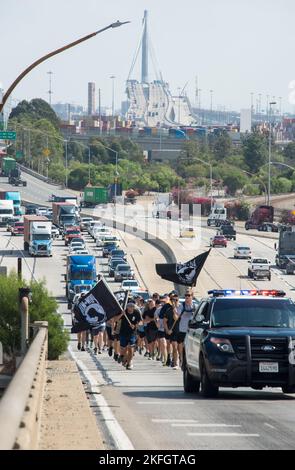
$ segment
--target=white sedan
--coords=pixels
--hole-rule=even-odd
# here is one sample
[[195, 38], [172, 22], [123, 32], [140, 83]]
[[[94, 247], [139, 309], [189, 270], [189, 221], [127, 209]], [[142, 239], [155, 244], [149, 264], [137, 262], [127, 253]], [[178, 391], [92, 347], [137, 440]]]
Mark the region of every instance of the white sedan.
[[121, 284], [121, 289], [125, 290], [134, 291], [138, 291], [140, 288], [140, 286], [137, 280], [123, 280]]
[[74, 245], [76, 246], [71, 246], [69, 250], [69, 254], [78, 254], [78, 252], [86, 249], [85, 246], [81, 245]]
[[250, 247], [246, 246], [238, 246], [234, 248], [234, 258], [240, 258], [251, 259], [251, 255], [252, 256]]

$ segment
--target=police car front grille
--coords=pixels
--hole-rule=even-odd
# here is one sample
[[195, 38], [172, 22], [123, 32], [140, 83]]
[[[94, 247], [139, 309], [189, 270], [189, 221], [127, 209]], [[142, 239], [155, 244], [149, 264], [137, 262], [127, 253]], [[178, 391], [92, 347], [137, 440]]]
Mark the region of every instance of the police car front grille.
[[[288, 345], [287, 338], [281, 337], [272, 338], [250, 337], [251, 353], [252, 361], [262, 361], [266, 360], [284, 361], [288, 361]], [[246, 341], [245, 337], [240, 337], [238, 338], [231, 338], [230, 340], [233, 346], [235, 352], [238, 359], [243, 360], [247, 360], [246, 345]], [[270, 346], [275, 349], [264, 350], [265, 346]]]

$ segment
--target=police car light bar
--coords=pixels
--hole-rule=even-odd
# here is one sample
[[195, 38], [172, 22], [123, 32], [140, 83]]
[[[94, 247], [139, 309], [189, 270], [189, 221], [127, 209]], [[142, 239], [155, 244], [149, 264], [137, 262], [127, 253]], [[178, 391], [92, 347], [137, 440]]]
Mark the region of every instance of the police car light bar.
[[212, 297], [234, 296], [264, 296], [279, 297], [283, 297], [287, 294], [284, 291], [280, 290], [274, 290], [263, 289], [259, 290], [255, 289], [244, 289], [240, 290], [230, 289], [217, 290], [216, 289], [208, 291], [208, 294], [214, 296]]

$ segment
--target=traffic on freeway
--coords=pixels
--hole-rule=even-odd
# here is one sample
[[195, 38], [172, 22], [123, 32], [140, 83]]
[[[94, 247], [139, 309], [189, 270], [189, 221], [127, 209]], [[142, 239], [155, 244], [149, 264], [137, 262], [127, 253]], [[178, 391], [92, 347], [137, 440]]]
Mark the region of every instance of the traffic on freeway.
[[[76, 307], [81, 299], [92, 290], [102, 276], [114, 293], [127, 293], [124, 313], [95, 327], [71, 334], [69, 352], [78, 365], [83, 377], [91, 383], [98, 383], [104, 402], [93, 396], [91, 404], [101, 410], [105, 407], [111, 410], [113, 422], [122, 439], [122, 448], [147, 449], [287, 449], [293, 447], [294, 433], [292, 403], [295, 390], [294, 342], [295, 338], [294, 279], [276, 264], [277, 253], [273, 245], [281, 243], [280, 239], [237, 231], [236, 240], [228, 238], [225, 246], [211, 244], [221, 229], [202, 219], [202, 225], [194, 229], [194, 237], [168, 236], [165, 241], [172, 249], [177, 260], [187, 259], [211, 247], [211, 251], [197, 281], [196, 287], [185, 287], [180, 291], [177, 285], [156, 276], [155, 264], [167, 261], [155, 246], [108, 223], [103, 216], [103, 208], [81, 210], [77, 197], [60, 190], [55, 200], [50, 203], [44, 195], [39, 204], [30, 201], [23, 206], [27, 186], [19, 189], [21, 208], [26, 213], [7, 218], [1, 229], [1, 264], [13, 269], [20, 252], [26, 259], [23, 269], [24, 278], [46, 279], [48, 289], [57, 300], [65, 326], [70, 332], [75, 322]], [[109, 448], [115, 448], [116, 437], [110, 427], [103, 425], [97, 413], [97, 425], [102, 430]], [[150, 231], [167, 223], [174, 234], [178, 221], [151, 217]], [[145, 217], [137, 218], [137, 229], [144, 227]]]

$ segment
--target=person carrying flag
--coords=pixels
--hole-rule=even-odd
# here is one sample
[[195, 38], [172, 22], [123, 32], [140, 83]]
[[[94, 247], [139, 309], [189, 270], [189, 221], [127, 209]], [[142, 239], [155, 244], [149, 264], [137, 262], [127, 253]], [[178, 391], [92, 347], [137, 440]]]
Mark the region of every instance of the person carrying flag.
[[127, 368], [125, 369], [129, 370], [133, 369], [133, 365], [132, 361], [137, 338], [136, 334], [136, 330], [138, 326], [142, 323], [142, 318], [140, 312], [134, 303], [128, 302], [126, 309], [119, 317], [121, 320], [120, 335], [120, 339], [121, 355], [117, 362], [121, 362]]

